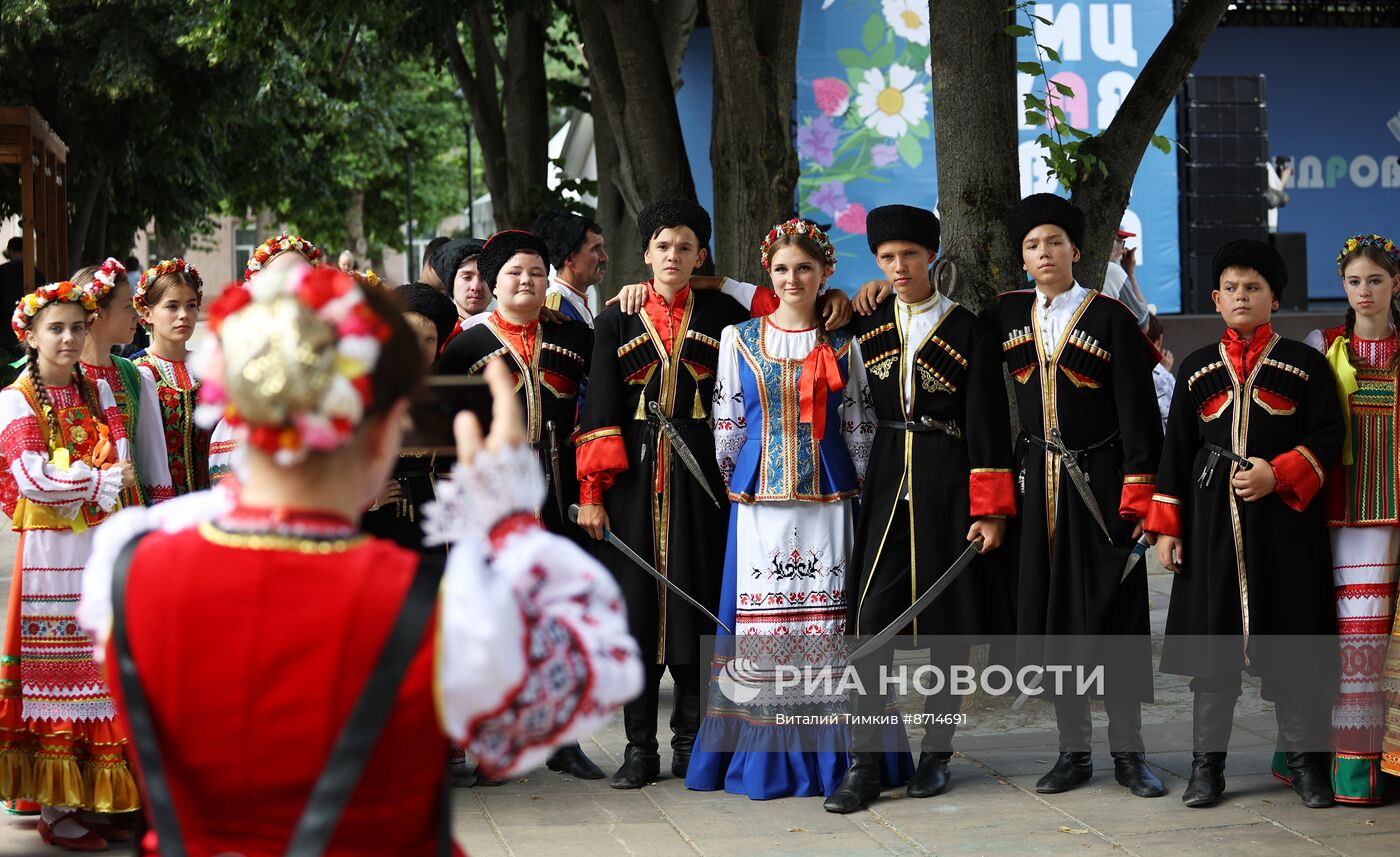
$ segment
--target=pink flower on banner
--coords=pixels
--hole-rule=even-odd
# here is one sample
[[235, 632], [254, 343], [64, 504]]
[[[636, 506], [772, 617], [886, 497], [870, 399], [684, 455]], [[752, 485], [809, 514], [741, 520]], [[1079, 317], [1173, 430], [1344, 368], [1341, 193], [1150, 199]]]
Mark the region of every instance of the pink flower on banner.
[[871, 148], [871, 154], [872, 162], [875, 167], [884, 167], [894, 163], [899, 159], [898, 151], [896, 145], [886, 144], [877, 144]]
[[850, 234], [865, 234], [867, 212], [864, 206], [858, 203], [852, 203], [837, 215], [835, 222], [835, 227]]
[[[844, 183], [840, 181], [832, 181], [822, 185], [810, 195], [808, 202], [811, 207], [833, 215], [847, 208], [849, 204], [844, 189]], [[862, 212], [862, 223], [864, 216]]]
[[813, 80], [813, 89], [815, 100], [820, 110], [828, 117], [838, 116], [845, 113], [849, 106], [850, 89], [846, 82], [834, 77], [826, 77]]

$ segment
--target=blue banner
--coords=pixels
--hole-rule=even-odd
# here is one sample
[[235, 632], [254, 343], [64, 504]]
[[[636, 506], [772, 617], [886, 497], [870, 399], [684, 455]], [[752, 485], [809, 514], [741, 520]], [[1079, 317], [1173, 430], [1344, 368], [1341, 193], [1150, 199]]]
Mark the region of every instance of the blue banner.
[[1208, 43], [1193, 71], [1199, 74], [1262, 74], [1266, 75], [1269, 143], [1272, 155], [1292, 158], [1295, 172], [1286, 187], [1290, 202], [1278, 210], [1278, 231], [1307, 233], [1308, 295], [1313, 298], [1344, 298], [1335, 260], [1342, 243], [1353, 234], [1377, 232], [1400, 241], [1400, 99], [1392, 86], [1400, 77], [1400, 54], [1395, 49], [1395, 30], [1382, 28], [1261, 28], [1231, 27], [1219, 29]]
[[[936, 208], [937, 190], [932, 124], [928, 0], [809, 0], [804, 7], [798, 55], [797, 147], [802, 164], [797, 203], [802, 216], [833, 225], [832, 238], [838, 251], [840, 284], [849, 290], [881, 276], [865, 243], [864, 218], [869, 209], [894, 202]], [[1062, 103], [1073, 125], [1096, 134], [1112, 119], [1140, 69], [1172, 23], [1172, 0], [1138, 0], [1132, 3], [1040, 3], [1033, 10], [1052, 24], [1037, 24], [1039, 42], [1057, 50], [1064, 61], [1048, 64], [1056, 81], [1069, 85], [1076, 94]], [[1149, 150], [1143, 159], [1123, 222], [1124, 228], [1139, 235], [1128, 244], [1139, 248], [1138, 280], [1149, 301], [1166, 313], [1180, 309], [1177, 158]], [[1019, 166], [1022, 195], [1045, 190], [1062, 192], [1046, 174], [1035, 139], [1042, 130], [1024, 126], [1020, 133]], [[1044, 95], [1043, 83], [1019, 74], [1019, 89]], [[1174, 106], [1162, 120], [1158, 133], [1175, 135]], [[1023, 59], [1032, 59], [1035, 49], [1030, 37], [1018, 40]], [[1024, 115], [1019, 101], [1015, 106], [1018, 118]]]

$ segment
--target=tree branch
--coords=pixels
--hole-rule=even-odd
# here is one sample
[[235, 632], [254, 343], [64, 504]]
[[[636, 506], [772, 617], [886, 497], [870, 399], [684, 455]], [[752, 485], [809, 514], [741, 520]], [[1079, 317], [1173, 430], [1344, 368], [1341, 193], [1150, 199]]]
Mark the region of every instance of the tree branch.
[[361, 20], [357, 14], [355, 21], [354, 27], [335, 70], [334, 76], [337, 80], [342, 77], [346, 65], [349, 59], [358, 37], [361, 27]]

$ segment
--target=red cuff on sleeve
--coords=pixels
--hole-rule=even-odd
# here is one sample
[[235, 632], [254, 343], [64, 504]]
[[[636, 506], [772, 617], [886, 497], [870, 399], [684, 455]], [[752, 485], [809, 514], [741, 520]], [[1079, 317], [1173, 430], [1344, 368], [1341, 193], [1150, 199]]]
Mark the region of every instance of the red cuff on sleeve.
[[1125, 520], [1138, 521], [1145, 519], [1154, 498], [1155, 478], [1154, 474], [1128, 474], [1124, 476], [1119, 511], [1119, 516]]
[[1183, 529], [1181, 521], [1181, 502], [1178, 498], [1163, 494], [1156, 493], [1151, 495], [1151, 503], [1144, 526], [1145, 531], [1179, 538], [1183, 538]]
[[539, 519], [534, 515], [527, 512], [519, 512], [507, 516], [494, 525], [489, 534], [489, 541], [493, 551], [500, 550], [505, 540], [512, 535], [541, 527]]
[[1014, 516], [1016, 512], [1016, 503], [1011, 471], [1007, 469], [997, 468], [972, 468], [969, 477], [970, 514], [974, 518], [993, 516]]
[[1285, 504], [1297, 511], [1303, 511], [1322, 487], [1324, 480], [1324, 472], [1314, 455], [1304, 446], [1300, 445], [1275, 457], [1271, 462], [1276, 478], [1276, 491]]
[[780, 300], [773, 289], [761, 285], [756, 288], [750, 307], [751, 318], [758, 318], [766, 316], [775, 311], [780, 306]]
[[597, 476], [590, 476], [579, 480], [579, 502], [580, 506], [602, 504], [603, 500], [604, 488], [599, 485]]
[[[574, 440], [576, 451], [576, 474], [580, 482], [580, 503], [584, 504], [601, 502], [602, 493], [611, 488], [614, 482], [615, 474], [628, 469], [628, 462], [620, 428], [609, 426], [578, 434]], [[584, 492], [596, 492], [591, 495]]]

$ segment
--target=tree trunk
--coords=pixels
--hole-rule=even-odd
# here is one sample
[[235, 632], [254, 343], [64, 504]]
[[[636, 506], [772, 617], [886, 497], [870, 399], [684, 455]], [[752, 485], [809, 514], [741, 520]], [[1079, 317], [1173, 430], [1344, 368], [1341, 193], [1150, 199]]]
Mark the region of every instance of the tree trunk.
[[364, 225], [364, 212], [365, 194], [362, 188], [349, 191], [348, 202], [345, 213], [346, 223], [347, 248], [354, 254], [357, 262], [364, 262], [368, 255], [368, 248]]
[[[104, 159], [98, 163], [96, 172], [89, 177], [79, 205], [77, 215], [70, 228], [68, 246], [69, 250], [68, 267], [71, 272], [81, 266], [98, 198], [106, 183], [107, 164]], [[59, 272], [44, 272], [49, 276], [57, 276]]]
[[794, 191], [799, 175], [798, 159], [793, 144], [793, 110], [796, 98], [796, 59], [801, 3], [760, 4], [749, 0], [712, 0], [709, 4], [713, 41], [713, 133], [710, 152], [714, 181], [715, 258], [719, 270], [735, 279], [764, 284], [757, 245], [772, 225], [792, 217], [794, 209]]
[[510, 96], [505, 118], [505, 130], [507, 165], [507, 197], [494, 203], [498, 228], [529, 229], [537, 214], [538, 200], [532, 199], [532, 194], [545, 188], [547, 183], [549, 130], [545, 66], [545, 27], [529, 4], [522, 4], [509, 15], [505, 62], [506, 66], [505, 90]]
[[611, 179], [631, 216], [650, 203], [665, 197], [695, 198], [694, 184], [684, 146], [671, 75], [655, 6], [651, 0], [575, 0], [586, 57], [589, 63], [595, 130], [602, 122], [609, 122], [618, 153], [618, 167]]
[[1101, 289], [1116, 232], [1127, 205], [1137, 169], [1159, 122], [1227, 9], [1230, 0], [1189, 0], [1148, 60], [1108, 128], [1082, 144], [1081, 151], [1101, 158], [1108, 173], [1094, 172], [1075, 185], [1071, 198], [1086, 216], [1086, 236], [1080, 262], [1075, 267], [1077, 280], [1086, 287]]
[[[628, 211], [617, 184], [612, 180], [620, 169], [619, 153], [603, 109], [601, 105], [593, 107], [595, 156], [598, 181], [596, 219], [605, 237], [609, 263], [606, 275], [597, 287], [600, 304], [614, 296], [623, 285], [638, 282], [648, 276], [644, 269], [641, 246], [634, 213]], [[599, 91], [595, 79], [591, 77], [590, 89], [593, 93]]]
[[1015, 41], [1003, 31], [1012, 21], [1005, 0], [936, 0], [931, 5], [931, 44], [935, 137], [941, 233], [941, 255], [956, 262], [960, 274], [955, 299], [976, 312], [989, 303], [997, 293], [1026, 286], [1020, 254], [1008, 237], [1005, 221], [1009, 208], [1019, 200], [1019, 180], [1014, 166], [1017, 162]]
[[93, 249], [89, 256], [95, 260], [105, 259], [108, 254], [107, 237], [107, 231], [110, 203], [107, 194], [102, 194], [99, 201], [98, 214], [94, 226], [94, 239], [91, 245]]
[[495, 46], [491, 43], [492, 29], [489, 11], [479, 6], [473, 10], [479, 13], [476, 19], [468, 22], [476, 65], [473, 69], [454, 33], [447, 31], [438, 41], [438, 48], [446, 58], [456, 80], [463, 93], [472, 117], [472, 128], [479, 146], [481, 161], [488, 190], [491, 195], [496, 221], [500, 223], [509, 195], [509, 174], [504, 120], [498, 94], [496, 68], [491, 57]]

